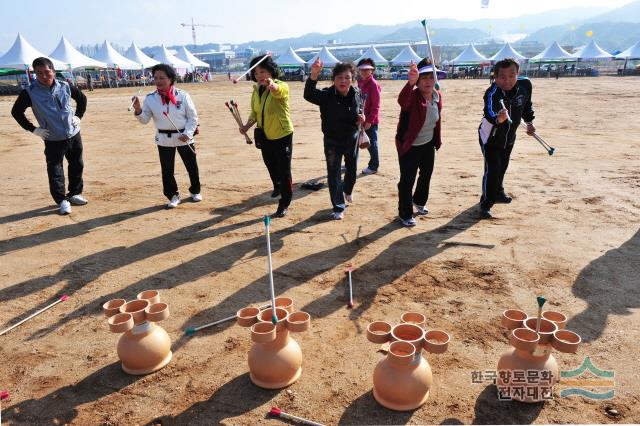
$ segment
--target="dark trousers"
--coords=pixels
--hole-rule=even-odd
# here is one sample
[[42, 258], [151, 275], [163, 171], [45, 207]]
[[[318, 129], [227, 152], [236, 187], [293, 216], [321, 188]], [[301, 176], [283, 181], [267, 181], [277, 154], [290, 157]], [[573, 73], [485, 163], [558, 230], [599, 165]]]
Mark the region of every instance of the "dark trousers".
[[[80, 194], [83, 192], [83, 182], [82, 175], [84, 166], [82, 157], [83, 147], [80, 132], [74, 136], [68, 139], [60, 141], [45, 141], [45, 154], [50, 192], [56, 204], [60, 204], [65, 198]], [[65, 197], [65, 181], [63, 161], [66, 157], [68, 164], [68, 176], [69, 180], [68, 193]]]
[[370, 140], [370, 145], [368, 149], [370, 155], [370, 159], [368, 165], [369, 169], [377, 171], [379, 167], [379, 160], [378, 137], [378, 124], [373, 124], [366, 132]]
[[[399, 158], [400, 172], [400, 180], [398, 184], [399, 204], [398, 203], [399, 215], [402, 219], [408, 219], [412, 217], [413, 213], [413, 203], [424, 207], [428, 201], [430, 182], [434, 166], [435, 154], [435, 146], [433, 141], [426, 144], [418, 146], [412, 146], [409, 151]], [[418, 174], [418, 180], [413, 195], [411, 195], [416, 178]]]
[[[324, 150], [327, 167], [327, 177], [330, 196], [334, 212], [342, 212], [345, 208], [345, 203], [344, 194], [352, 194], [353, 189], [356, 181], [357, 169], [357, 155], [356, 146], [357, 134], [355, 134], [351, 141], [344, 143], [324, 137]], [[341, 173], [342, 161], [343, 157], [346, 169], [343, 182]]]
[[292, 143], [293, 133], [282, 138], [274, 140], [268, 140], [262, 144], [261, 149], [264, 162], [268, 170], [275, 189], [279, 189], [281, 195], [278, 207], [280, 209], [286, 208], [290, 205], [292, 197], [292, 176], [291, 171]]
[[482, 208], [489, 209], [495, 204], [497, 196], [504, 193], [504, 189], [503, 185], [504, 177], [508, 167], [511, 153], [514, 145], [509, 145], [505, 148], [489, 143], [483, 145], [480, 140], [481, 149], [484, 157], [484, 171], [482, 183], [482, 191], [481, 204]]
[[[176, 148], [189, 175], [191, 185], [189, 189], [190, 193], [195, 194], [200, 193], [201, 189], [200, 187], [199, 174], [196, 155], [189, 146], [185, 145], [173, 147], [162, 146], [158, 145], [158, 150], [161, 164], [163, 187], [163, 193], [169, 200], [175, 195], [179, 195], [177, 184], [174, 175], [175, 159]], [[190, 145], [195, 149], [195, 144]]]

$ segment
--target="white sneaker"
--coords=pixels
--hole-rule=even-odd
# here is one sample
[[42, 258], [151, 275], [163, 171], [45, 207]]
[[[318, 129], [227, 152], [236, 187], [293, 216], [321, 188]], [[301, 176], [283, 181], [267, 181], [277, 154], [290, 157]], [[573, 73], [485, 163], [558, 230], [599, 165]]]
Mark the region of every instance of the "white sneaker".
[[62, 215], [67, 215], [71, 213], [71, 211], [72, 211], [70, 202], [67, 200], [63, 200], [59, 205], [59, 214]]
[[333, 212], [332, 215], [334, 220], [342, 220], [344, 216], [344, 212]]
[[404, 219], [400, 218], [401, 221], [403, 226], [407, 227], [411, 227], [416, 226], [416, 222], [414, 218], [412, 217], [408, 219]]
[[78, 194], [69, 198], [69, 202], [73, 205], [78, 205], [76, 206], [85, 205], [88, 203], [88, 200], [83, 197], [79, 194]]
[[350, 203], [353, 203], [353, 194], [346, 194], [345, 192], [344, 196], [346, 201]]
[[362, 174], [368, 175], [371, 174], [376, 174], [377, 172], [377, 170], [369, 169], [371, 168], [367, 167], [366, 168], [362, 170]]
[[428, 213], [428, 209], [426, 209], [426, 206], [421, 206], [414, 203], [414, 207], [415, 205], [417, 215], [427, 215]]
[[180, 203], [181, 202], [180, 199], [179, 195], [175, 194], [167, 205], [167, 208], [172, 209], [177, 207]]
[[200, 193], [196, 193], [198, 194], [190, 194], [193, 202], [199, 202], [203, 199]]

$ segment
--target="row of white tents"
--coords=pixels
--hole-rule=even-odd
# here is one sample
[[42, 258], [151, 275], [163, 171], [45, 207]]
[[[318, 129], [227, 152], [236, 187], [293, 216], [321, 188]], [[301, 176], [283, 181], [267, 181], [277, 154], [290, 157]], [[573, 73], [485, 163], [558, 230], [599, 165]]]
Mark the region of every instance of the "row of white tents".
[[[602, 49], [595, 40], [591, 40], [588, 44], [572, 54], [563, 49], [558, 43], [554, 42], [537, 55], [528, 58], [516, 51], [509, 43], [505, 43], [495, 55], [488, 57], [481, 54], [472, 43], [468, 45], [460, 55], [444, 64], [454, 65], [459, 64], [476, 64], [494, 62], [507, 58], [513, 58], [523, 61], [536, 62], [559, 61], [574, 61], [611, 60], [615, 59], [626, 60], [640, 59], [640, 41], [624, 51], [616, 55], [611, 54]], [[355, 62], [365, 58], [371, 58], [378, 64], [384, 66], [392, 65], [403, 66], [409, 65], [412, 61], [417, 63], [421, 59], [410, 46], [406, 47], [390, 61], [383, 57], [375, 47], [371, 45]], [[307, 61], [303, 61], [290, 46], [287, 52], [277, 58], [276, 62], [281, 66], [302, 66], [306, 64], [310, 65], [319, 57], [325, 67], [331, 67], [340, 62], [326, 47]]]
[[57, 70], [75, 70], [89, 68], [108, 69], [139, 70], [149, 68], [158, 63], [164, 63], [171, 64], [175, 69], [190, 71], [198, 67], [209, 68], [209, 64], [197, 58], [183, 46], [178, 51], [176, 55], [172, 54], [163, 44], [153, 59], [143, 52], [133, 42], [124, 55], [115, 50], [108, 41], [104, 41], [93, 57], [89, 57], [78, 51], [63, 35], [57, 47], [47, 56], [35, 48], [19, 33], [13, 45], [0, 59], [0, 68], [6, 68], [28, 70], [33, 60], [38, 57], [49, 57]]

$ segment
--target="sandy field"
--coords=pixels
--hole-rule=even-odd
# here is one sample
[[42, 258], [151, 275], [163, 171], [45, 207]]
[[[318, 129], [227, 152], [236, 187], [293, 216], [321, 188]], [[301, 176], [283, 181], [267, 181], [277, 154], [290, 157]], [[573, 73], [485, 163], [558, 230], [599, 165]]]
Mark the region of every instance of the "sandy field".
[[[384, 81], [380, 131], [381, 165], [379, 174], [359, 178], [344, 221], [331, 221], [327, 186], [316, 192], [300, 189], [301, 182], [326, 178], [318, 108], [302, 99], [302, 83], [291, 83], [291, 107], [295, 127], [293, 165], [294, 199], [287, 217], [272, 222], [272, 246], [276, 294], [295, 298], [296, 308], [312, 314], [312, 330], [295, 336], [304, 353], [303, 376], [285, 391], [262, 390], [250, 382], [246, 360], [251, 343], [248, 329], [229, 323], [185, 337], [184, 329], [233, 315], [239, 308], [266, 303], [269, 297], [263, 215], [276, 211], [268, 176], [259, 152], [242, 140], [223, 101], [234, 98], [246, 112], [252, 86], [224, 81], [181, 86], [192, 94], [202, 120], [198, 154], [204, 201], [165, 211], [153, 126], [142, 126], [126, 111], [133, 89], [88, 91], [88, 110], [83, 120], [85, 195], [91, 202], [63, 218], [56, 214], [48, 190], [42, 141], [19, 128], [9, 114], [14, 98], [0, 98], [0, 171], [6, 194], [0, 200], [0, 327], [7, 327], [67, 293], [71, 298], [0, 338], [0, 389], [10, 390], [11, 400], [2, 402], [2, 419], [9, 424], [42, 424], [115, 425], [282, 424], [265, 417], [271, 406], [327, 424], [586, 423], [640, 423], [640, 372], [637, 357], [640, 335], [640, 108], [640, 78], [533, 80], [538, 133], [557, 149], [551, 158], [536, 141], [520, 132], [504, 185], [514, 203], [494, 207], [495, 220], [479, 220], [477, 213], [483, 163], [476, 132], [482, 111], [482, 96], [488, 81], [443, 81], [443, 146], [437, 155], [427, 215], [412, 229], [402, 228], [397, 220], [398, 163], [393, 140], [399, 109], [395, 100], [403, 82]], [[508, 349], [507, 331], [500, 326], [500, 313], [510, 307], [536, 312], [536, 295], [545, 295], [549, 307], [569, 315], [568, 329], [578, 332], [585, 341], [577, 354], [555, 353], [561, 370], [575, 369], [587, 355], [598, 368], [615, 371], [614, 400], [598, 401], [573, 396], [530, 405], [496, 400], [496, 388], [488, 382], [472, 383], [472, 371], [494, 370], [500, 355]], [[413, 412], [393, 412], [378, 405], [371, 394], [373, 366], [384, 356], [365, 337], [366, 325], [375, 319], [397, 323], [403, 311], [419, 311], [428, 317], [427, 327], [445, 330], [453, 336], [447, 354], [425, 355], [435, 374], [428, 403]], [[100, 305], [111, 298], [131, 299], [144, 289], [157, 289], [170, 305], [171, 317], [161, 324], [172, 338], [174, 358], [166, 368], [146, 376], [130, 376], [122, 372], [115, 349], [118, 336], [110, 333]], [[352, 263], [356, 309], [348, 310], [344, 267]], [[180, 161], [175, 170], [183, 198], [188, 195], [188, 177]], [[369, 159], [365, 151], [358, 164], [361, 170]], [[606, 407], [617, 410], [618, 416], [607, 416]]]

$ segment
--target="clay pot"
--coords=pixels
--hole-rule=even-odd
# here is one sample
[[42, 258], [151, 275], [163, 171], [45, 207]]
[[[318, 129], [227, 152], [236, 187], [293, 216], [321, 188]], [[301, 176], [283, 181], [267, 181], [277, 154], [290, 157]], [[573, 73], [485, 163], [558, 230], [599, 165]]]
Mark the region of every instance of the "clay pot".
[[123, 333], [131, 330], [134, 326], [133, 316], [129, 313], [119, 313], [112, 316], [108, 319], [109, 328], [111, 332], [116, 333]]
[[[277, 331], [281, 331], [286, 329], [286, 320], [289, 314], [285, 309], [281, 308], [276, 308], [276, 315], [277, 319], [276, 328]], [[257, 318], [259, 322], [265, 322], [272, 323], [273, 310], [270, 308], [266, 308], [259, 313]]]
[[423, 339], [425, 332], [424, 330], [415, 324], [406, 323], [394, 326], [391, 331], [391, 341], [405, 341], [413, 344], [416, 350], [416, 355], [420, 355], [423, 345]]
[[557, 325], [558, 329], [561, 330], [565, 328], [567, 321], [566, 315], [556, 311], [542, 311], [542, 318], [546, 319], [553, 322]]
[[425, 315], [415, 312], [406, 312], [401, 315], [401, 323], [412, 323], [420, 327], [424, 328], [424, 327], [426, 323], [426, 319]]
[[238, 310], [236, 314], [237, 324], [244, 327], [250, 327], [258, 321], [258, 315], [261, 311], [255, 307], [246, 307]]
[[299, 332], [308, 331], [310, 324], [310, 316], [307, 312], [297, 311], [299, 312], [290, 313], [286, 320], [286, 325], [288, 330], [292, 332]]
[[581, 337], [577, 334], [571, 331], [567, 330], [559, 330], [554, 333], [554, 337], [551, 342], [552, 346], [559, 351], [565, 353], [574, 353], [577, 351], [578, 347], [581, 342]]
[[149, 306], [145, 309], [145, 314], [148, 321], [158, 322], [167, 319], [169, 316], [169, 309], [167, 303], [156, 303]]
[[509, 340], [511, 345], [517, 349], [530, 352], [535, 350], [540, 340], [539, 334], [534, 331], [527, 328], [516, 328], [511, 331]]
[[120, 313], [130, 313], [133, 317], [135, 325], [138, 325], [146, 321], [146, 317], [145, 310], [149, 305], [149, 300], [134, 300], [128, 302], [120, 307]]
[[[255, 341], [249, 352], [248, 362], [249, 366], [249, 376], [254, 384], [262, 388], [271, 389], [278, 389], [286, 387], [298, 380], [302, 371], [302, 352], [297, 342], [290, 337], [289, 331], [285, 326], [286, 322], [281, 319], [275, 326], [275, 339], [263, 343], [255, 340], [256, 336], [253, 332], [251, 337]], [[252, 332], [257, 328], [266, 332], [269, 328], [274, 326], [271, 322], [271, 310], [261, 312], [261, 317], [267, 318], [267, 321], [260, 321], [252, 326]], [[280, 311], [284, 313], [283, 319], [287, 318], [287, 311], [281, 308], [277, 308], [278, 319]]]
[[[150, 322], [143, 322], [121, 336], [117, 345], [117, 352], [119, 357], [122, 362], [122, 368], [127, 373], [135, 375], [141, 375], [150, 373], [158, 370], [167, 365], [170, 361], [172, 357], [170, 338], [163, 328]], [[148, 306], [148, 300], [138, 300], [134, 302], [143, 302]], [[134, 321], [138, 310], [131, 313]]]
[[[538, 332], [540, 337], [539, 344], [542, 345], [546, 345], [550, 344], [553, 338], [553, 335], [558, 329], [557, 325], [553, 322], [543, 318], [540, 318], [540, 328]], [[524, 327], [534, 331], [535, 332], [538, 319], [537, 317], [532, 317], [524, 320]]]
[[160, 300], [159, 291], [155, 290], [147, 290], [138, 294], [137, 297], [138, 300], [148, 300], [151, 306], [152, 305], [158, 303], [160, 303]]
[[376, 321], [369, 324], [367, 328], [367, 338], [371, 343], [380, 344], [384, 343], [390, 340], [391, 336], [391, 331], [392, 327], [389, 323], [382, 321]]
[[416, 349], [412, 343], [404, 341], [393, 341], [390, 346], [386, 357], [381, 360], [375, 367], [373, 375], [373, 396], [383, 406], [393, 410], [404, 411], [416, 409], [426, 402], [432, 382], [432, 373], [429, 365]]
[[426, 332], [423, 341], [423, 345], [425, 350], [430, 353], [437, 354], [443, 353], [447, 350], [450, 339], [449, 334], [443, 331], [437, 330], [431, 330]]
[[102, 305], [104, 315], [108, 318], [117, 314], [120, 313], [120, 307], [126, 303], [126, 299], [112, 299]]
[[276, 308], [282, 308], [286, 310], [288, 311], [286, 312], [292, 313], [293, 311], [293, 307], [294, 303], [292, 299], [288, 297], [279, 297], [275, 299], [275, 304]]
[[[545, 401], [544, 393], [552, 393], [552, 388], [554, 384], [558, 382], [560, 375], [557, 363], [550, 351], [545, 352], [546, 354], [542, 356], [535, 356], [527, 351], [513, 348], [504, 353], [498, 362], [496, 384], [498, 392], [503, 391], [503, 396], [508, 395], [513, 400], [530, 403]], [[532, 383], [527, 383], [527, 377], [535, 370], [538, 380]], [[514, 374], [524, 377], [524, 383], [513, 383]], [[549, 380], [542, 380], [543, 376]]]
[[526, 313], [520, 310], [510, 309], [503, 312], [501, 320], [501, 324], [505, 327], [511, 330], [517, 328], [523, 328], [523, 323], [528, 317]]
[[265, 322], [260, 322], [252, 325], [251, 328], [251, 338], [253, 342], [258, 343], [267, 343], [275, 340], [276, 336], [276, 328], [274, 324]]

